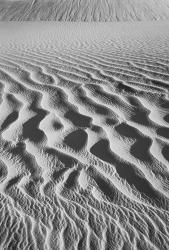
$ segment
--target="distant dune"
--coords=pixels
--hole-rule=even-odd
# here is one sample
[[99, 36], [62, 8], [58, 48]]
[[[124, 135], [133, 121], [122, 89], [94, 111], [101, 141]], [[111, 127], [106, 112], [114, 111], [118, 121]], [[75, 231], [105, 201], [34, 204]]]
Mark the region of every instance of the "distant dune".
[[9, 250], [125, 250], [169, 250], [169, 245], [169, 56], [169, 35], [168, 22], [116, 23], [79, 23], [33, 22], [17, 23], [1, 22], [0, 53], [0, 239], [0, 249]]
[[41, 20], [74, 21], [130, 21], [153, 20], [158, 20], [169, 19], [169, 0], [48, 0], [50, 1], [44, 0], [0, 0], [0, 20], [13, 21], [18, 21], [29, 20], [33, 21], [37, 20]]

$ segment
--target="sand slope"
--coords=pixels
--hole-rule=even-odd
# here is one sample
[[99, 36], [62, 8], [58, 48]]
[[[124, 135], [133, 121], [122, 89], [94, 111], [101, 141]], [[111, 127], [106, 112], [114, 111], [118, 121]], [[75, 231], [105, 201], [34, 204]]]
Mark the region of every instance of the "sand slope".
[[168, 21], [159, 23], [125, 24], [91, 24], [21, 23], [1, 23], [0, 54], [0, 204], [0, 249], [80, 249], [125, 249], [156, 249], [165, 250], [169, 249], [169, 95], [169, 38]]
[[17, 20], [21, 21], [22, 20], [46, 20], [69, 21], [124, 21], [157, 20], [169, 19], [169, 0], [48, 0], [0, 0], [0, 20], [10, 20], [12, 21]]

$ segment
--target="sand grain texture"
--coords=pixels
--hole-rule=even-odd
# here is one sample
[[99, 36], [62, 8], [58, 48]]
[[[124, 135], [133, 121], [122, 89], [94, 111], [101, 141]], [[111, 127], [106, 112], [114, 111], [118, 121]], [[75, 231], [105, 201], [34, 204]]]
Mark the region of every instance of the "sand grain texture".
[[86, 22], [77, 24], [71, 23], [0, 23], [1, 36], [0, 41], [0, 203], [0, 248], [23, 250], [91, 249], [124, 250], [131, 249], [145, 250], [156, 249], [165, 250], [169, 249], [169, 89], [169, 22], [153, 23], [147, 22], [128, 24], [116, 23], [93, 23], [89, 26]]

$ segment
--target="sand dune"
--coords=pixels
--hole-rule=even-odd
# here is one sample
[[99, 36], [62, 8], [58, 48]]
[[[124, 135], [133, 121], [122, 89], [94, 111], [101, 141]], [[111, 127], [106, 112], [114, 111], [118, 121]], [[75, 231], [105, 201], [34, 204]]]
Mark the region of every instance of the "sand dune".
[[19, 21], [28, 20], [33, 21], [40, 20], [44, 20], [69, 21], [123, 21], [127, 21], [160, 20], [169, 19], [169, 0], [106, 0], [0, 0], [0, 20], [13, 21]]
[[[0, 202], [0, 249], [80, 249], [125, 249], [169, 250], [169, 101], [169, 35], [168, 22], [151, 23], [147, 22], [131, 24], [117, 23], [74, 24], [68, 23], [0, 23], [1, 34], [0, 43]], [[34, 18], [31, 12], [29, 18]]]

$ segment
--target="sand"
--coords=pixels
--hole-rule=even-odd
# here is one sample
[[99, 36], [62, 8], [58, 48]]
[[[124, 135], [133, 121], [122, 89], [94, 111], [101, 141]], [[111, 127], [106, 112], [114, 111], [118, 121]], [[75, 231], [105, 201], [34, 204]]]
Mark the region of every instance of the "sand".
[[124, 23], [79, 23], [29, 22], [17, 23], [0, 22], [0, 185], [0, 249], [35, 250], [86, 249], [103, 250], [153, 249], [169, 250], [169, 85], [169, 21]]
[[169, 19], [169, 0], [0, 0], [0, 20], [7, 21], [35, 21], [39, 20], [48, 21], [72, 21], [76, 22], [83, 21], [87, 22], [94, 21], [101, 21], [105, 22], [110, 21], [127, 21], [164, 20]]

